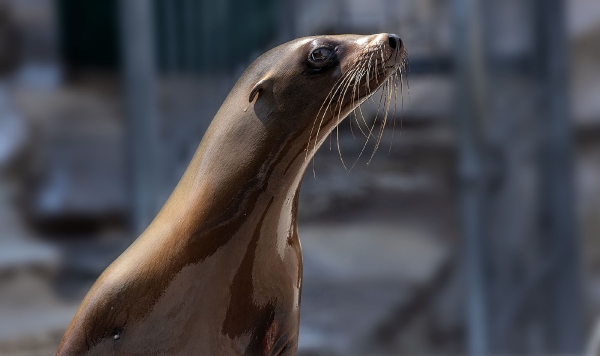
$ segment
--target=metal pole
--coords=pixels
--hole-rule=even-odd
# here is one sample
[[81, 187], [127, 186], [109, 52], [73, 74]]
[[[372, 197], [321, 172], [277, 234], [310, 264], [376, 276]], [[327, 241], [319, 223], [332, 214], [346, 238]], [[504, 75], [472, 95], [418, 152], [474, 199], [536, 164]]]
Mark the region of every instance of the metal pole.
[[165, 48], [166, 52], [166, 72], [170, 74], [178, 69], [178, 61], [179, 57], [178, 54], [179, 50], [177, 36], [177, 18], [175, 0], [163, 0], [163, 8], [165, 20], [166, 43]]
[[279, 33], [279, 42], [282, 43], [289, 41], [295, 38], [296, 29], [295, 18], [296, 0], [285, 0], [280, 2], [280, 19], [279, 28], [281, 29]]
[[133, 227], [136, 233], [142, 232], [153, 218], [157, 210], [157, 196], [158, 188], [157, 167], [158, 119], [155, 51], [152, 2], [147, 0], [120, 0], [122, 43], [122, 62], [125, 85], [127, 122], [128, 126], [127, 138], [130, 159]]
[[195, 56], [195, 52], [197, 31], [195, 26], [198, 20], [196, 13], [194, 12], [195, 8], [195, 0], [186, 0], [183, 5], [184, 19], [183, 18], [184, 35], [185, 45], [184, 43], [185, 52], [184, 56], [185, 60], [185, 70], [189, 73], [194, 72], [196, 65]]
[[481, 122], [484, 112], [484, 88], [482, 30], [479, 22], [481, 17], [480, 4], [478, 0], [454, 0], [456, 81], [456, 121], [459, 139], [459, 172], [461, 184], [463, 229], [465, 248], [465, 263], [468, 292], [467, 301], [468, 352], [472, 355], [485, 355], [489, 352], [488, 327], [484, 257], [484, 233], [486, 181], [482, 151]]
[[542, 132], [540, 178], [541, 231], [548, 253], [557, 258], [546, 292], [550, 305], [548, 325], [548, 352], [557, 352], [563, 354], [581, 354], [583, 350], [583, 321], [581, 281], [574, 197], [573, 164], [573, 132], [569, 118], [568, 87], [567, 73], [568, 63], [566, 54], [568, 53], [565, 24], [565, 8], [563, 0], [536, 0], [537, 28], [537, 64], [541, 97], [539, 102], [540, 114], [539, 128]]

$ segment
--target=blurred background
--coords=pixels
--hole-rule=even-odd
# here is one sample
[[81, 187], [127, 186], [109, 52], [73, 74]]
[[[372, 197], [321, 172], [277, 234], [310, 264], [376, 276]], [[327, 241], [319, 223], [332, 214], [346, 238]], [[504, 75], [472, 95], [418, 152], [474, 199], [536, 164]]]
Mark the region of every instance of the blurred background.
[[[308, 172], [300, 194], [299, 227], [305, 262], [299, 355], [503, 354], [507, 355], [576, 354], [600, 355], [600, 5], [597, 0], [219, 0], [0, 0], [0, 355], [53, 355], [77, 306], [95, 279], [135, 238], [162, 205], [185, 169], [213, 116], [243, 70], [265, 50], [297, 37], [320, 34], [393, 32], [401, 36], [410, 55], [410, 73], [404, 80], [403, 105], [397, 109], [394, 129], [389, 125], [381, 146], [370, 161], [372, 144], [358, 160], [364, 141], [345, 121], [339, 126], [343, 160], [357, 163], [349, 173], [342, 165], [337, 152], [324, 145], [315, 158], [314, 172]], [[376, 106], [367, 102], [362, 109], [368, 121], [375, 118]]]

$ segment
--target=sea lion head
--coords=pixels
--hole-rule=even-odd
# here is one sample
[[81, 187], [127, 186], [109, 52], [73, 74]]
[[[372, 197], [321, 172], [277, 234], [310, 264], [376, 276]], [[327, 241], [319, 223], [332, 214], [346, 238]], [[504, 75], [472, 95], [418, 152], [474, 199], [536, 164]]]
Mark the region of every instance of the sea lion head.
[[[307, 156], [311, 156], [340, 121], [383, 86], [388, 87], [382, 98], [382, 106], [384, 110], [394, 105], [395, 95], [399, 87], [396, 82], [400, 80], [405, 71], [407, 61], [405, 48], [401, 39], [393, 34], [383, 33], [369, 36], [354, 35], [316, 36], [300, 38], [274, 48], [256, 59], [243, 74], [226, 100], [213, 122], [219, 122], [219, 126], [235, 126], [236, 122], [222, 125], [220, 118], [224, 112], [229, 119], [245, 118], [246, 112], [258, 118], [268, 135], [277, 138], [280, 144], [291, 139], [303, 143]], [[258, 132], [252, 128], [244, 127], [240, 132]], [[235, 115], [236, 110], [245, 112]]]
[[400, 79], [405, 69], [406, 55], [404, 44], [398, 36], [387, 33], [367, 36], [357, 35], [319, 36], [300, 38], [277, 47], [258, 58], [247, 70], [238, 83], [239, 88], [247, 93], [246, 98], [263, 124], [278, 132], [308, 135], [304, 138], [307, 150], [316, 149], [324, 139], [339, 122], [366, 99], [380, 88], [387, 85], [389, 91], [384, 94], [383, 106], [393, 104], [393, 99], [387, 94], [395, 94], [396, 88], [395, 80]]

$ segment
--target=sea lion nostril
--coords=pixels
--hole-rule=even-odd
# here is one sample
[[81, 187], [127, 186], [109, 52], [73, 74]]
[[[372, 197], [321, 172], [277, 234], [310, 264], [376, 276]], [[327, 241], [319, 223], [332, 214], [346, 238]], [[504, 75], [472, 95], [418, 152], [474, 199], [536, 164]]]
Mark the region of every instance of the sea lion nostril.
[[396, 49], [398, 45], [399, 40], [398, 36], [394, 35], [388, 35], [388, 40], [389, 44], [392, 49]]

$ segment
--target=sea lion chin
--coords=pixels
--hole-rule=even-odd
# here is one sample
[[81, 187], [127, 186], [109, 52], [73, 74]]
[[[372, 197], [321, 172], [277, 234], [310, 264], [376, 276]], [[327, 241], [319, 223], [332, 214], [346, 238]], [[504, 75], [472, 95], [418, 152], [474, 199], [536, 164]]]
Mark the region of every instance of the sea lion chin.
[[[302, 267], [302, 257], [296, 222], [299, 189], [302, 177], [314, 153], [340, 121], [383, 85], [388, 85], [386, 100], [388, 109], [395, 78], [403, 71], [405, 60], [404, 47], [397, 35], [379, 34], [370, 36], [350, 35], [305, 37], [276, 47], [256, 59], [240, 78], [217, 113], [181, 180], [164, 206], [150, 225], [128, 249], [104, 271], [87, 294], [63, 337], [57, 355], [294, 355], [297, 348]], [[367, 128], [367, 138], [374, 134]]]

